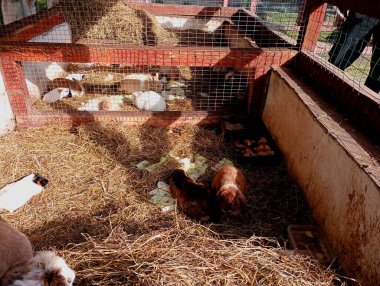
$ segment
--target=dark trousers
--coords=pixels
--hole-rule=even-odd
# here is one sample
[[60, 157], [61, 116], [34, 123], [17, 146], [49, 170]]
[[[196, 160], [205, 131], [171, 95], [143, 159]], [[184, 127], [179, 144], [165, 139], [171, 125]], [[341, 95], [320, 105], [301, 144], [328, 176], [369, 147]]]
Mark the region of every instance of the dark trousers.
[[329, 53], [329, 62], [343, 70], [350, 66], [358, 58], [369, 43], [372, 35], [373, 39], [373, 51], [370, 64], [370, 71], [365, 83], [365, 85], [377, 93], [380, 92], [380, 20], [372, 18], [356, 13], [354, 16], [349, 16], [340, 28], [335, 42]]

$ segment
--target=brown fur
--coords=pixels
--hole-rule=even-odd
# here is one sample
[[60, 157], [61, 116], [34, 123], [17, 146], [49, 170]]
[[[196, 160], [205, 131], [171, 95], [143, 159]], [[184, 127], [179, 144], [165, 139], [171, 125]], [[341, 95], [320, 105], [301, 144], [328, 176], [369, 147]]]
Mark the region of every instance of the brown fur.
[[0, 221], [0, 277], [10, 268], [15, 265], [23, 262], [33, 257], [33, 253], [31, 244], [27, 237], [23, 234], [5, 223]]
[[177, 169], [172, 174], [169, 179], [170, 183], [170, 191], [173, 197], [177, 198], [177, 203], [181, 210], [188, 216], [195, 219], [203, 221], [216, 220], [218, 217], [218, 212], [215, 207], [216, 203], [212, 200], [210, 192], [204, 184], [195, 182], [191, 178], [187, 177], [183, 170]]
[[57, 88], [69, 88], [72, 95], [75, 96], [79, 96], [84, 94], [84, 88], [81, 83], [77, 80], [75, 79], [57, 78], [51, 81], [50, 81], [47, 87], [47, 92]]
[[49, 286], [72, 286], [75, 278], [75, 272], [67, 265], [63, 259], [52, 252], [43, 251], [41, 252], [37, 252], [35, 256], [27, 261], [18, 264], [9, 269], [0, 279], [0, 286], [11, 286], [15, 285], [30, 286], [40, 285]]
[[163, 85], [159, 79], [159, 77], [157, 73], [154, 77], [148, 74], [130, 74], [123, 78], [120, 82], [120, 91], [123, 91], [129, 94], [134, 92], [141, 91], [150, 91], [161, 92], [163, 87]]
[[[237, 168], [232, 165], [229, 165], [222, 168], [217, 174], [214, 178], [212, 184], [212, 189], [217, 198], [220, 209], [235, 215], [239, 214], [242, 209], [246, 208], [247, 203], [246, 201], [247, 185], [247, 181], [244, 175], [241, 170]], [[227, 187], [232, 184], [237, 187]]]

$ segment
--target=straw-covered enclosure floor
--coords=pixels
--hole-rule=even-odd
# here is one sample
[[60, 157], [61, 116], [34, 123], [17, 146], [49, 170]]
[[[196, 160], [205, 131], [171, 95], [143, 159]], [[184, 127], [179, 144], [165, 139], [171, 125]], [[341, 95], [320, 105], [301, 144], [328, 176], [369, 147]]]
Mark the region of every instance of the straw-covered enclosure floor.
[[[308, 223], [309, 219], [306, 207], [299, 190], [290, 181], [283, 166], [263, 167], [241, 166], [249, 180], [248, 210], [241, 219], [223, 218], [220, 224], [203, 225], [189, 219], [180, 213], [164, 213], [149, 200], [147, 193], [154, 188], [156, 180], [165, 180], [177, 164], [171, 158], [152, 173], [134, 167], [142, 160], [157, 162], [161, 157], [170, 154], [181, 157], [199, 154], [207, 158], [209, 167], [224, 157], [235, 159], [219, 135], [214, 131], [190, 126], [177, 130], [146, 127], [126, 127], [111, 125], [92, 124], [69, 130], [62, 127], [41, 127], [13, 132], [0, 139], [0, 186], [33, 172], [46, 176], [50, 181], [47, 189], [13, 214], [1, 213], [1, 218], [27, 234], [37, 250], [46, 249], [56, 249], [77, 272], [76, 285], [287, 285], [329, 285], [337, 277], [329, 270], [324, 270], [313, 260], [284, 251], [287, 225], [291, 223]], [[210, 168], [199, 180], [209, 183], [214, 173]]]
[[[81, 82], [87, 92], [82, 96], [72, 97], [63, 99], [54, 103], [49, 103], [45, 102], [41, 99], [37, 100], [33, 103], [33, 107], [39, 110], [61, 110], [65, 111], [72, 110], [78, 110], [83, 104], [97, 98], [103, 98], [115, 96], [126, 96], [124, 102], [120, 105], [122, 111], [139, 111], [139, 109], [133, 105], [130, 99], [131, 94], [119, 90], [120, 82], [123, 78], [129, 74], [138, 73], [149, 74], [153, 75], [157, 72], [160, 73], [160, 67], [140, 67], [130, 66], [116, 67], [96, 64], [91, 67], [87, 67], [82, 64], [68, 64], [64, 77], [76, 73], [84, 74], [85, 78]], [[193, 73], [189, 67], [183, 66], [174, 67], [178, 70], [178, 76], [180, 80], [186, 82], [186, 87], [183, 87], [186, 97], [172, 100], [166, 100], [166, 110], [171, 111], [191, 111], [196, 109], [196, 103], [193, 99], [195, 92], [194, 84], [190, 80], [192, 79]], [[171, 90], [166, 84], [165, 91]]]

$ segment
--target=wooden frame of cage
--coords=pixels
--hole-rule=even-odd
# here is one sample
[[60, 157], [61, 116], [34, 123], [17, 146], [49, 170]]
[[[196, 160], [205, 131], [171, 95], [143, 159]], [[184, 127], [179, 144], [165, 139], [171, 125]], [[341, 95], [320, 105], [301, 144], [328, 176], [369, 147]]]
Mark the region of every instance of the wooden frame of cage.
[[[294, 59], [300, 49], [302, 55], [297, 56], [307, 64], [295, 66], [308, 77], [313, 75], [306, 70], [326, 70], [309, 52], [314, 50], [323, 23], [323, 19], [327, 4], [318, 0], [306, 0], [302, 5], [305, 7], [304, 13], [300, 13], [299, 21], [305, 23], [305, 29], [296, 42], [287, 47], [271, 49], [258, 48], [242, 49], [199, 47], [178, 47], [162, 49], [146, 47], [126, 48], [122, 46], [90, 43], [85, 41], [81, 41], [75, 44], [45, 44], [26, 43], [31, 39], [43, 33], [64, 22], [64, 18], [62, 14], [50, 10], [42, 15], [38, 14], [9, 25], [8, 33], [0, 36], [0, 63], [7, 92], [19, 127], [48, 124], [54, 122], [62, 122], [70, 124], [77, 124], [97, 120], [117, 120], [133, 124], [149, 123], [155, 125], [170, 125], [186, 123], [195, 123], [204, 124], [215, 123], [224, 114], [211, 112], [193, 111], [150, 113], [152, 112], [77, 112], [47, 111], [39, 112], [31, 109], [23, 70], [20, 61], [40, 61], [45, 62], [58, 61], [78, 63], [83, 62], [95, 62], [109, 64], [131, 64], [177, 66], [181, 65], [203, 67], [222, 66], [249, 69], [249, 92], [247, 104], [247, 113], [252, 111], [256, 115], [260, 115], [265, 98], [267, 82], [271, 67], [283, 65]], [[243, 13], [245, 17], [239, 17], [260, 27], [260, 32], [269, 37], [275, 37], [287, 43], [287, 39], [267, 27], [254, 16], [254, 6], [251, 11], [232, 7], [228, 7], [228, 0], [223, 0], [223, 7], [190, 6], [137, 3], [130, 3], [133, 1], [123, 0], [126, 4], [139, 8], [143, 8], [154, 14], [163, 15], [168, 14], [169, 9], [171, 15], [192, 15], [233, 17], [235, 13]], [[359, 5], [356, 1], [329, 0], [328, 3], [354, 10], [373, 16], [380, 17], [380, 3], [374, 3], [370, 0], [362, 0]], [[366, 103], [365, 107], [356, 107], [356, 113], [367, 115], [378, 103], [360, 90], [353, 88], [345, 81], [336, 81], [347, 97], [348, 86], [351, 90], [351, 96], [358, 96]], [[371, 111], [372, 128], [379, 129], [380, 123], [379, 112]], [[318, 73], [322, 79], [335, 81], [329, 74]]]
[[[288, 48], [277, 50], [252, 48], [248, 49], [215, 48], [207, 47], [178, 47], [161, 49], [153, 47], [146, 47], [126, 48], [121, 45], [109, 44], [105, 41], [98, 43], [82, 40], [74, 44], [70, 44], [26, 43], [31, 39], [43, 33], [64, 22], [63, 15], [57, 12], [48, 12], [43, 16], [35, 15], [9, 25], [8, 33], [0, 39], [1, 66], [5, 85], [18, 126], [23, 127], [48, 124], [54, 122], [73, 124], [98, 120], [118, 120], [130, 124], [140, 124], [148, 122], [154, 125], [170, 125], [187, 123], [208, 124], [217, 122], [224, 114], [220, 112], [187, 111], [175, 112], [170, 111], [157, 113], [147, 112], [116, 112], [42, 111], [32, 110], [21, 62], [26, 61], [37, 62], [48, 62], [52, 61], [78, 63], [93, 62], [109, 64], [154, 65], [202, 67], [222, 66], [248, 70], [249, 84], [249, 94], [247, 102], [247, 112], [251, 112], [251, 105], [260, 108], [260, 103], [258, 99], [263, 97], [270, 68], [282, 65], [294, 58], [297, 52]], [[170, 15], [194, 15], [211, 16], [216, 15], [226, 17], [230, 17], [240, 9], [225, 7], [217, 8], [213, 7], [170, 5]], [[129, 3], [132, 7], [144, 9], [154, 14], [163, 15], [168, 13], [168, 5], [152, 4]], [[268, 29], [264, 27], [264, 31], [270, 36], [279, 37]]]

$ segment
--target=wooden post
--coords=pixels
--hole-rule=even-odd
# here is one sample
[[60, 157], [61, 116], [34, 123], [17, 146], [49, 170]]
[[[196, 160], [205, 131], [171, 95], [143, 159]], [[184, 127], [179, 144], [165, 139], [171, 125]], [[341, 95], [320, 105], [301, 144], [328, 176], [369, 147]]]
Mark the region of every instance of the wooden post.
[[29, 93], [27, 87], [24, 73], [23, 68], [20, 62], [13, 61], [5, 58], [2, 58], [0, 61], [2, 74], [6, 91], [13, 111], [15, 115], [20, 114], [26, 114], [31, 110], [30, 106]]
[[228, 4], [229, 0], [223, 0], [223, 7], [228, 7]]
[[327, 3], [323, 3], [319, 1], [310, 1], [307, 5], [305, 13], [305, 19], [307, 23], [302, 39], [299, 39], [301, 44], [301, 51], [313, 51], [315, 48], [319, 39], [320, 31], [324, 21], [325, 14], [327, 7]]

